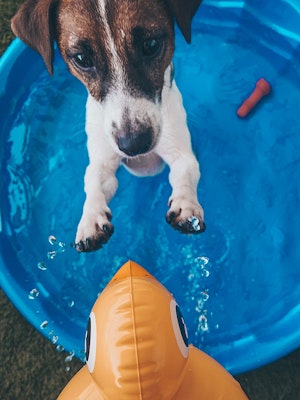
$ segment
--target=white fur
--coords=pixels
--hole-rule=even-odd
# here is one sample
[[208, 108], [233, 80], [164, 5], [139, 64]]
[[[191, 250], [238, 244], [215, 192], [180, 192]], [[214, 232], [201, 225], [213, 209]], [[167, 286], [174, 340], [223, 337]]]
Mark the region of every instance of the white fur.
[[[110, 200], [115, 194], [117, 187], [116, 171], [122, 161], [134, 173], [138, 175], [158, 173], [162, 168], [162, 162], [168, 163], [170, 170], [169, 178], [172, 188], [172, 193], [169, 200], [170, 208], [169, 212], [180, 216], [181, 220], [197, 217], [203, 220], [203, 210], [197, 199], [197, 186], [200, 176], [198, 163], [192, 151], [190, 136], [186, 122], [186, 114], [182, 102], [181, 95], [174, 80], [170, 88], [170, 66], [165, 73], [165, 83], [162, 93], [162, 101], [156, 104], [144, 99], [135, 99], [118, 89], [102, 105], [89, 95], [86, 108], [86, 130], [88, 137], [88, 150], [90, 163], [86, 170], [85, 181], [86, 200], [83, 209], [83, 213], [76, 236], [76, 243], [83, 242], [88, 238], [97, 236], [96, 226], [100, 227], [110, 223], [107, 216], [111, 214], [108, 204]], [[130, 106], [131, 113], [139, 115], [139, 118], [150, 118], [154, 126], [161, 126], [161, 129], [157, 129], [157, 142], [155, 147], [148, 153], [126, 160], [125, 156], [120, 152], [113, 139], [111, 133], [112, 122], [121, 123], [124, 106]]]
[[154, 103], [144, 98], [140, 97], [137, 98], [129, 95], [126, 90], [114, 89], [102, 104], [103, 114], [105, 117], [103, 121], [105, 134], [114, 148], [122, 157], [126, 157], [126, 154], [122, 153], [117, 145], [115, 138], [118, 130], [120, 130], [125, 119], [129, 117], [132, 121], [136, 120], [144, 124], [150, 121], [154, 132], [155, 137], [153, 138], [154, 144], [157, 140], [160, 133], [161, 119], [161, 107], [159, 103]]
[[124, 80], [124, 71], [122, 68], [122, 63], [118, 54], [109, 25], [107, 20], [106, 9], [106, 0], [98, 0], [98, 9], [100, 13], [104, 31], [102, 36], [106, 37], [106, 42], [109, 46], [111, 60], [114, 70], [115, 85], [117, 85], [122, 88]]

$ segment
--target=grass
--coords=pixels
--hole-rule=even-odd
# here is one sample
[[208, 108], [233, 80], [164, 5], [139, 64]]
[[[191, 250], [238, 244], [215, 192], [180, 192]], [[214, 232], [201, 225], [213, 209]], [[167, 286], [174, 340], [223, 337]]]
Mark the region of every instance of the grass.
[[19, 6], [23, 2], [20, 0], [0, 0], [0, 54], [2, 54], [10, 43], [14, 38], [14, 35], [10, 27], [10, 21], [12, 17], [16, 12]]

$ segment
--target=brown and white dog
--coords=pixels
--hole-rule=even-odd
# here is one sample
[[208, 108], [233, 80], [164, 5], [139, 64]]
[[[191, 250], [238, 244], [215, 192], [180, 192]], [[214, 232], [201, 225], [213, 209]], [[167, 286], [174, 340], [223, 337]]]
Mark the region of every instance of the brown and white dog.
[[153, 175], [161, 171], [165, 162], [170, 168], [169, 180], [172, 188], [166, 220], [175, 228], [184, 233], [199, 233], [205, 230], [203, 211], [197, 199], [197, 187], [200, 176], [199, 165], [193, 153], [181, 96], [173, 77], [172, 59], [174, 50], [174, 20], [178, 24], [187, 42], [190, 43], [192, 18], [202, 0], [26, 0], [12, 20], [12, 29], [20, 39], [41, 54], [51, 75], [53, 71], [54, 40], [58, 45], [59, 49], [70, 70], [88, 88], [88, 98], [86, 108], [86, 126], [88, 151], [90, 160], [85, 176], [85, 187], [86, 197], [75, 240], [77, 251], [92, 251], [101, 247], [113, 234], [112, 214], [108, 204], [117, 189], [116, 171], [122, 162], [133, 173], [140, 176]]

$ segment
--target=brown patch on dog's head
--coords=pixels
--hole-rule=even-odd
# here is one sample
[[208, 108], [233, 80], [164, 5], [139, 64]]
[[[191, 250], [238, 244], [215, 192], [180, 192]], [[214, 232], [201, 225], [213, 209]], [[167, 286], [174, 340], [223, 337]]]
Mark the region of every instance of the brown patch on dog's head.
[[41, 54], [51, 75], [53, 66], [54, 41], [56, 41], [60, 51], [72, 74], [78, 78], [86, 87], [91, 95], [97, 102], [101, 102], [103, 132], [109, 139], [114, 147], [122, 156], [133, 157], [150, 152], [158, 142], [162, 129], [162, 106], [163, 90], [171, 89], [173, 76], [171, 65], [174, 49], [174, 20], [178, 23], [187, 41], [190, 42], [190, 25], [191, 19], [201, 0], [27, 0], [13, 19], [12, 26], [14, 31], [22, 40]]
[[202, 0], [166, 0], [167, 4], [168, 4], [177, 23], [187, 43], [191, 43], [191, 22], [194, 15], [201, 4]]
[[56, 21], [56, 15], [55, 11], [58, 0], [28, 0], [21, 5], [17, 13], [12, 19], [11, 24], [12, 29], [16, 36], [17, 36], [29, 46], [38, 52], [42, 57], [51, 76], [53, 72], [53, 60], [54, 48], [53, 44]]
[[174, 20], [169, 11], [164, 0], [157, 0], [152, 2], [141, 0], [130, 1], [126, 0], [122, 1], [114, 0], [107, 2], [107, 15], [108, 23], [112, 36], [116, 51], [121, 62], [126, 76], [126, 87], [131, 91], [130, 95], [137, 96], [142, 95], [150, 98], [154, 98], [163, 85], [164, 79], [164, 73], [166, 69], [171, 63], [174, 51]]
[[[67, 1], [63, 0], [26, 0], [12, 20], [12, 29], [15, 34], [28, 45], [40, 53], [50, 74], [53, 72], [53, 44], [54, 40], [59, 40], [63, 29], [67, 29], [65, 22], [60, 22], [60, 28], [58, 29], [58, 19], [65, 7], [76, 10], [76, 19], [82, 18], [86, 25], [80, 25], [89, 31], [94, 12], [97, 12], [98, 4], [97, 0], [77, 1], [71, 0]], [[165, 5], [168, 10], [168, 18], [174, 18], [179, 26], [188, 44], [191, 39], [191, 31], [190, 26], [191, 20], [202, 0], [159, 0], [151, 2], [145, 0], [141, 1], [131, 1], [108, 2], [108, 8], [111, 8], [111, 3], [123, 10], [128, 4], [133, 13], [138, 12], [144, 15], [144, 23], [148, 20], [149, 15], [152, 15], [152, 10], [157, 6], [161, 8]], [[79, 26], [74, 20], [70, 20], [70, 27]], [[139, 31], [136, 31], [136, 36], [138, 36]], [[87, 16], [86, 10], [89, 14]]]
[[140, 0], [113, 0], [96, 2], [95, 0], [76, 1], [72, 0], [60, 0], [57, 9], [56, 36], [61, 53], [73, 74], [85, 84], [92, 96], [98, 100], [103, 100], [109, 91], [122, 87], [127, 89], [130, 95], [136, 96], [140, 95], [154, 99], [163, 86], [165, 70], [171, 62], [174, 50], [174, 20], [164, 0], [157, 0], [151, 3]]
[[105, 92], [105, 82], [110, 79], [105, 38], [102, 32], [103, 28], [103, 23], [97, 5], [97, 1], [93, 0], [76, 1], [72, 0], [60, 0], [57, 8], [56, 39], [59, 49], [71, 72], [75, 76], [87, 87], [92, 96], [99, 100]]

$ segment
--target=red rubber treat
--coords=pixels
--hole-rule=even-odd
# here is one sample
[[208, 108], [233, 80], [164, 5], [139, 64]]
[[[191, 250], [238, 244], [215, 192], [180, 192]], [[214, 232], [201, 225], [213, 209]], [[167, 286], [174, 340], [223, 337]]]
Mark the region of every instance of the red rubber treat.
[[248, 114], [262, 98], [266, 95], [270, 93], [271, 87], [269, 83], [263, 78], [262, 78], [257, 81], [255, 89], [253, 91], [249, 97], [244, 101], [240, 107], [237, 112], [237, 115], [242, 118], [246, 117]]

